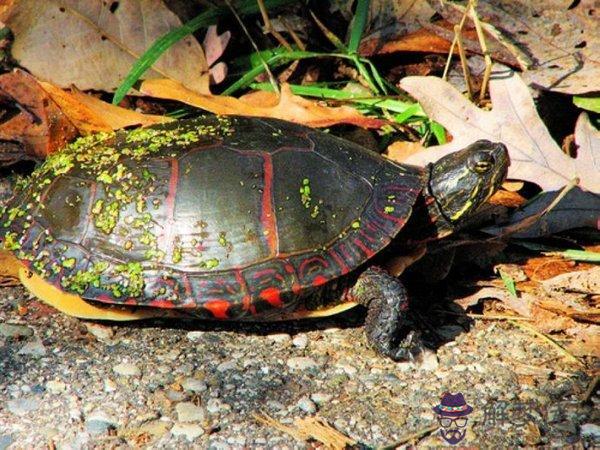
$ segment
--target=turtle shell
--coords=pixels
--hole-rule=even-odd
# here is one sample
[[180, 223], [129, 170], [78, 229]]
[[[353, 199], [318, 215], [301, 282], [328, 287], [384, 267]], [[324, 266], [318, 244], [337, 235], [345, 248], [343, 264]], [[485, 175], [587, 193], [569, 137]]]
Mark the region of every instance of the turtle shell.
[[308, 127], [272, 119], [210, 116], [125, 132], [103, 133], [82, 138], [51, 157], [21, 186], [2, 214], [6, 246], [33, 271], [61, 290], [77, 294], [86, 300], [125, 305], [191, 309], [200, 316], [222, 319], [251, 319], [269, 311], [294, 309], [309, 288], [317, 287], [349, 273], [384, 248], [403, 227], [423, 186], [423, 169], [396, 164], [360, 146]]

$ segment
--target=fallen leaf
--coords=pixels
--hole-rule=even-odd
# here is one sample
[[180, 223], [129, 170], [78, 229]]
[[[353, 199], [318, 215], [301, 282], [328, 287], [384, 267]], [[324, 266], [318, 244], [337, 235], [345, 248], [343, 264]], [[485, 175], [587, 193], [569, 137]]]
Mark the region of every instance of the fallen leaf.
[[490, 298], [499, 300], [507, 307], [524, 317], [531, 317], [531, 306], [535, 301], [535, 296], [525, 292], [520, 292], [518, 297], [511, 294], [504, 288], [494, 287], [484, 287], [473, 294], [454, 300], [458, 305], [465, 309], [476, 304], [481, 300]]
[[[600, 29], [599, 25], [600, 13], [596, 0], [580, 0], [575, 2], [571, 0], [478, 0], [477, 11], [480, 19], [494, 26], [506, 37], [505, 41], [515, 44], [531, 61], [531, 65], [523, 76], [528, 83], [550, 90], [570, 94], [580, 94], [600, 90]], [[454, 23], [458, 23], [465, 8], [452, 2], [432, 2], [440, 14]]]
[[401, 87], [417, 99], [430, 117], [445, 126], [453, 136], [453, 141], [448, 144], [432, 147], [425, 151], [410, 157], [407, 162], [421, 164], [434, 161], [447, 154], [464, 147], [475, 140], [484, 139], [503, 142], [508, 147], [511, 160], [508, 177], [516, 179], [528, 180], [538, 184], [545, 190], [555, 190], [567, 184], [575, 177], [579, 177], [581, 187], [592, 192], [600, 192], [600, 132], [593, 129], [586, 114], [582, 113], [578, 119], [575, 135], [579, 147], [576, 160], [564, 154], [551, 136], [538, 114], [533, 101], [526, 85], [518, 75], [508, 68], [496, 66], [489, 84], [493, 110], [487, 111], [477, 108], [448, 83], [436, 77], [406, 77], [400, 82]]
[[347, 106], [331, 107], [294, 95], [288, 85], [282, 84], [280, 97], [273, 93], [260, 91], [245, 95], [240, 99], [228, 96], [202, 95], [191, 91], [175, 81], [166, 79], [145, 80], [140, 87], [140, 92], [153, 97], [166, 99], [177, 100], [216, 114], [231, 115], [241, 115], [277, 118], [316, 127], [325, 127], [337, 124], [343, 123], [372, 128], [379, 128], [386, 122], [380, 119], [368, 117], [361, 114], [354, 108]]
[[19, 269], [22, 265], [19, 260], [17, 260], [13, 254], [4, 250], [0, 250], [0, 286], [15, 286], [20, 284], [19, 277]]
[[0, 155], [0, 160], [6, 163], [12, 163], [22, 158], [26, 155], [30, 157], [42, 158], [62, 147], [77, 135], [76, 128], [67, 116], [62, 112], [60, 108], [32, 76], [21, 70], [11, 72], [0, 75], [0, 97], [2, 101], [16, 104], [20, 112], [0, 125], [0, 140], [19, 143], [23, 146], [24, 154], [20, 155], [13, 153]]
[[210, 68], [209, 70], [212, 84], [219, 84], [224, 80], [227, 74], [227, 65], [223, 62], [215, 63], [221, 57], [229, 42], [231, 37], [231, 32], [227, 31], [219, 35], [217, 32], [217, 25], [212, 25], [208, 27], [203, 43], [203, 49], [205, 53], [206, 63]]
[[[21, 0], [5, 3], [0, 19], [11, 29], [15, 37], [11, 53], [20, 64], [38, 78], [66, 88], [73, 85], [82, 90], [96, 89], [111, 92], [118, 87], [129, 71], [132, 65], [157, 38], [182, 25], [180, 20], [159, 0], [133, 0], [117, 2], [107, 2], [96, 0], [47, 0], [42, 2], [35, 0]], [[180, 82], [188, 88], [197, 92], [208, 93], [208, 67], [201, 46], [191, 35], [171, 46], [142, 78], [171, 78]]]
[[533, 238], [547, 236], [571, 229], [586, 227], [600, 229], [600, 195], [584, 191], [578, 188], [573, 188], [550, 211], [544, 212], [560, 193], [555, 191], [542, 193], [511, 214], [501, 225], [482, 228], [484, 232], [495, 235], [506, 235], [510, 233], [513, 238]]
[[561, 274], [550, 279], [542, 281], [540, 284], [545, 291], [550, 294], [557, 292], [570, 292], [588, 295], [600, 295], [600, 267], [595, 267], [589, 270], [577, 271]]
[[390, 159], [397, 162], [403, 162], [413, 155], [424, 150], [423, 146], [420, 142], [400, 141], [395, 141], [387, 147], [386, 156]]
[[91, 95], [86, 94], [72, 88], [71, 93], [46, 82], [39, 82], [42, 88], [46, 91], [82, 134], [104, 131], [109, 131], [137, 125], [145, 126], [172, 121], [171, 117], [142, 114], [135, 111], [107, 103]]

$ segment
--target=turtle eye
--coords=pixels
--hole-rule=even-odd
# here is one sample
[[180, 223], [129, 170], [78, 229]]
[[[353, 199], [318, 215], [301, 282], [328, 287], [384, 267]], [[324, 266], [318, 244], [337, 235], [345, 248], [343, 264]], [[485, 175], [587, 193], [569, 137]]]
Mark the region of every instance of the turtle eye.
[[492, 169], [495, 163], [495, 159], [492, 153], [483, 151], [475, 153], [469, 158], [468, 165], [469, 169], [477, 173], [482, 174], [487, 172]]

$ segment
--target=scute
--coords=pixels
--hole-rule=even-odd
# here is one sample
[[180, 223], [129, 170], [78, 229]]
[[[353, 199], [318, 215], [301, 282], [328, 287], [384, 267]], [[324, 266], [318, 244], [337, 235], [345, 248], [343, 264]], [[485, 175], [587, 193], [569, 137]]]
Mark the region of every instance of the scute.
[[[70, 146], [63, 153], [52, 158], [33, 174], [29, 187], [17, 194], [2, 216], [6, 245], [32, 270], [60, 289], [80, 295], [84, 299], [108, 303], [194, 310], [198, 316], [225, 319], [251, 319], [268, 311], [293, 311], [305, 290], [316, 288], [357, 268], [387, 245], [407, 221], [423, 183], [423, 174], [420, 168], [395, 164], [364, 148], [319, 131], [273, 119], [205, 117], [135, 131], [91, 137]], [[68, 201], [74, 196], [81, 198], [76, 202]]]

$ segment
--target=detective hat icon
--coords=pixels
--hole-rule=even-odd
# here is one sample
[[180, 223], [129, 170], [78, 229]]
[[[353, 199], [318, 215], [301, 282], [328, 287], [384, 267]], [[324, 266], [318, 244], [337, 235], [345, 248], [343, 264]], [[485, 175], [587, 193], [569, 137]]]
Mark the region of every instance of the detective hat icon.
[[437, 414], [449, 417], [459, 417], [468, 415], [473, 411], [472, 407], [466, 403], [465, 399], [462, 393], [453, 394], [446, 391], [442, 396], [440, 404], [432, 408]]

